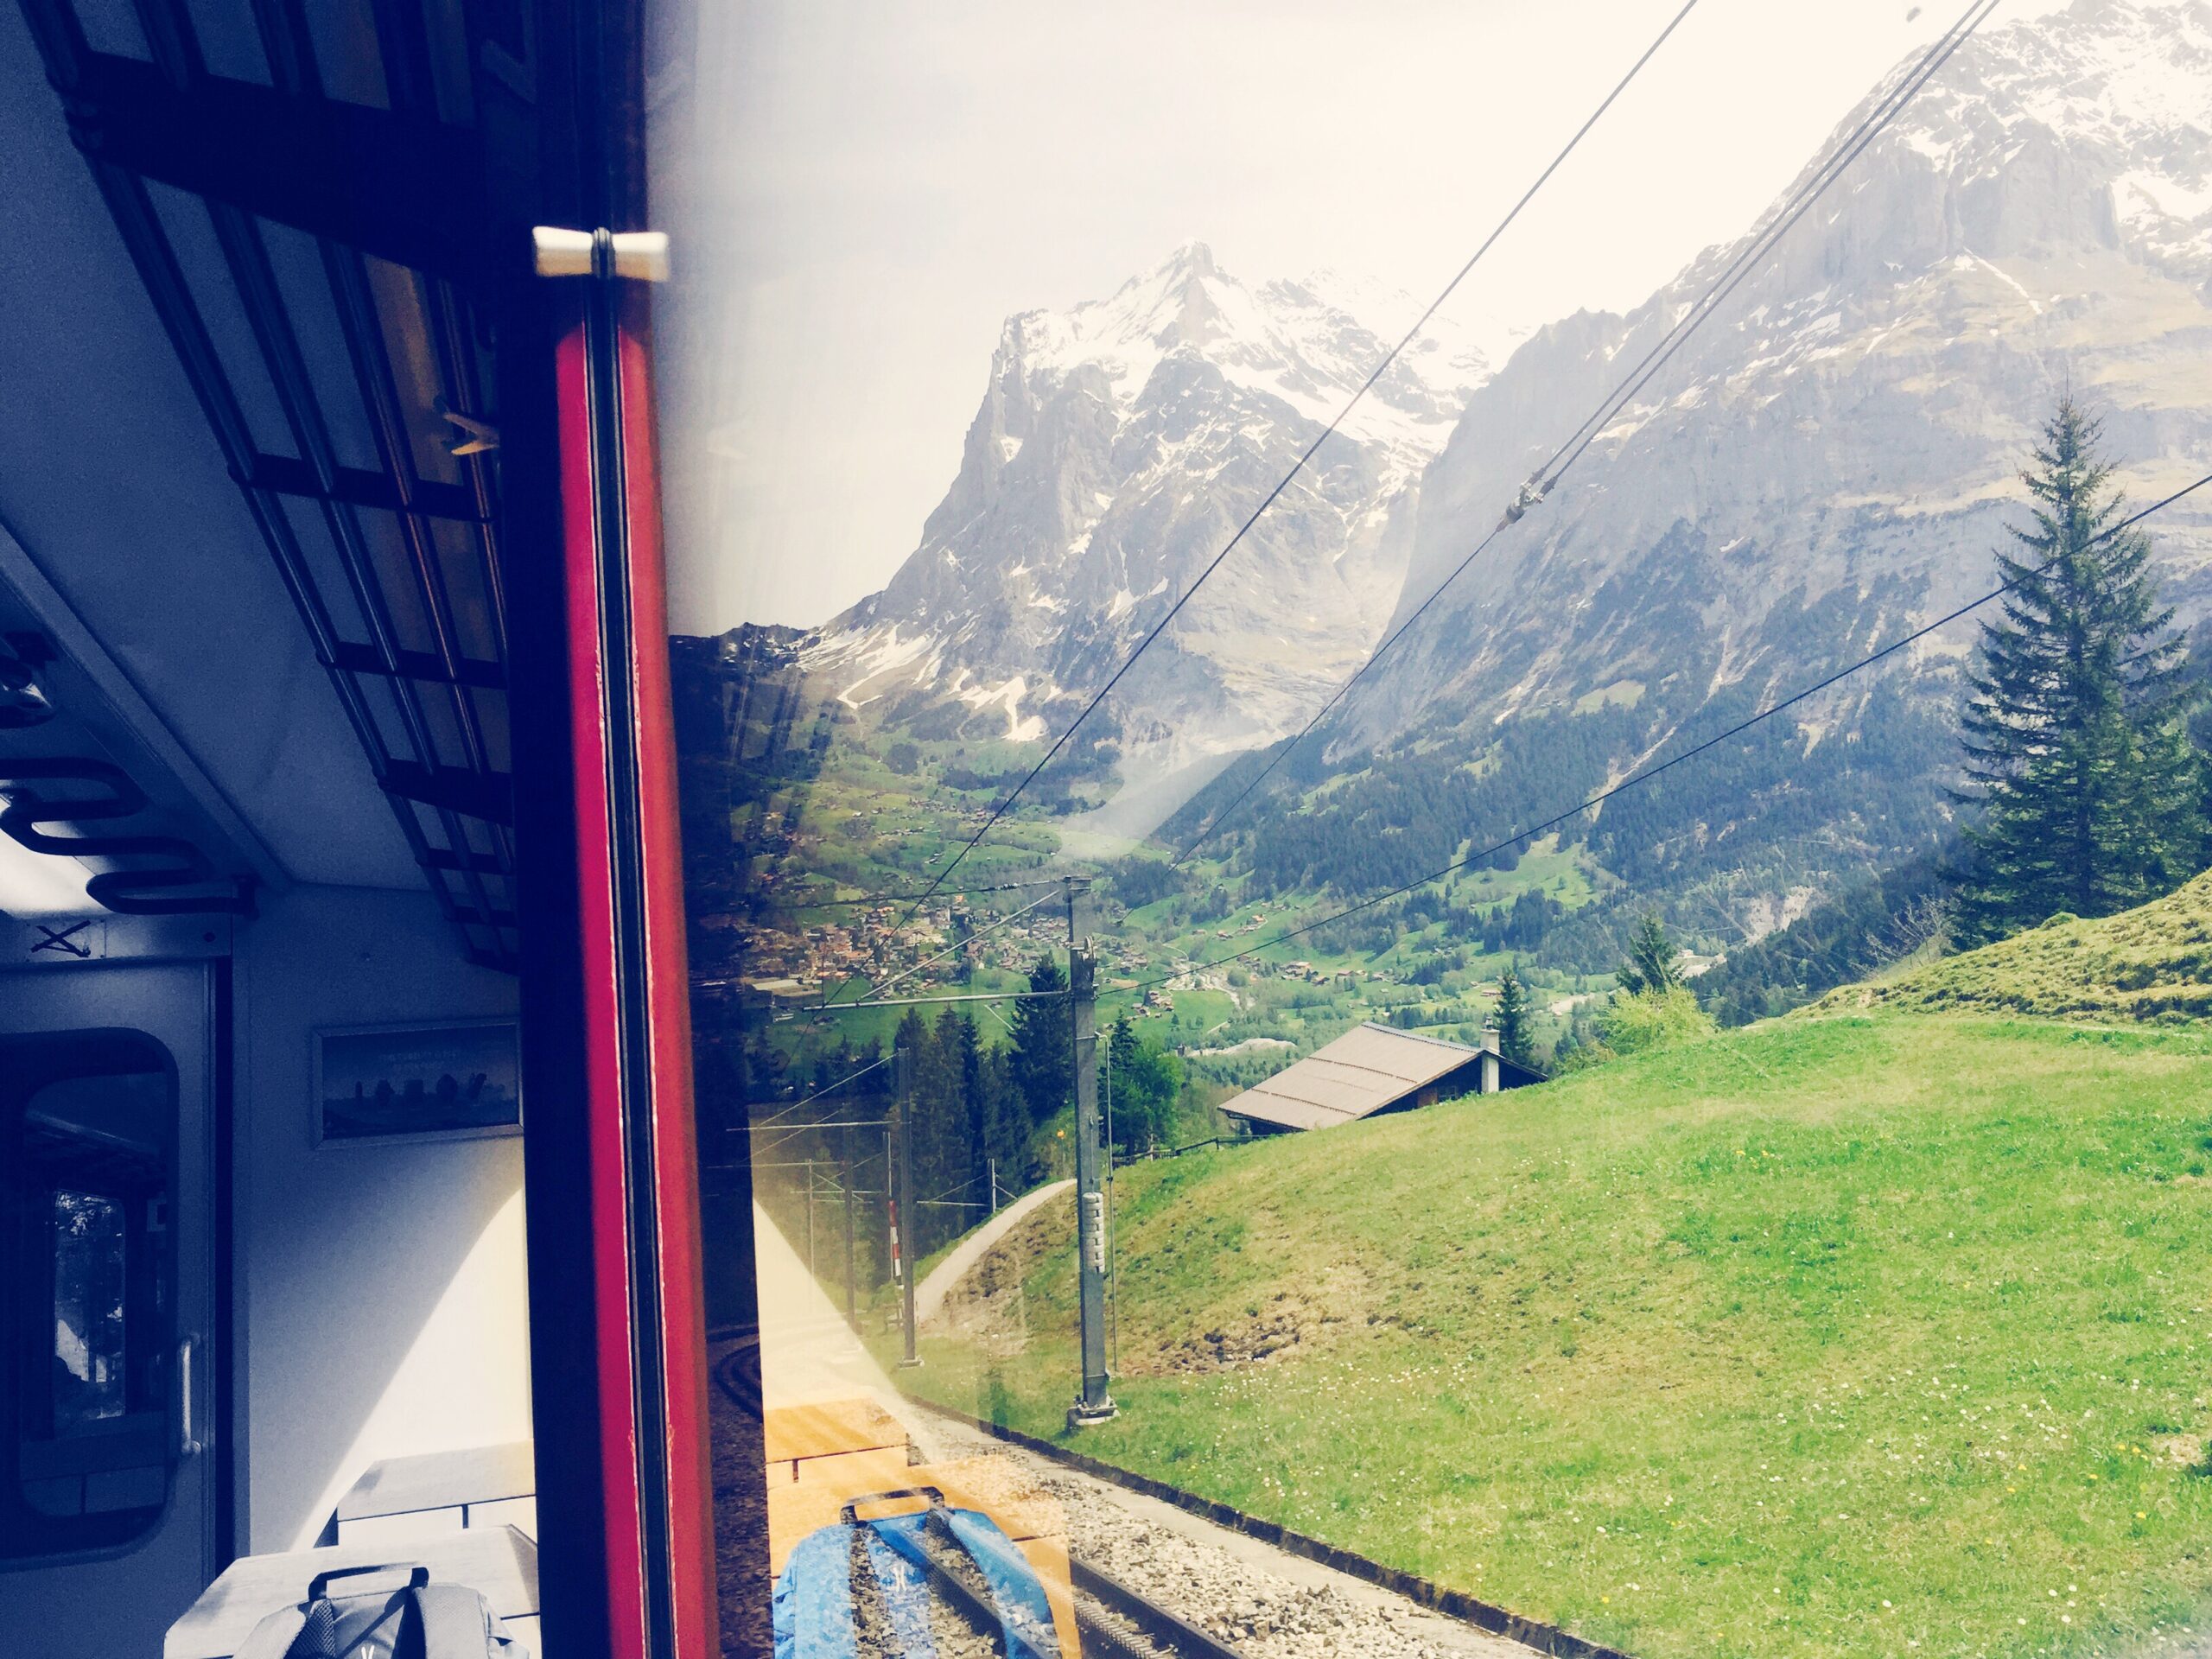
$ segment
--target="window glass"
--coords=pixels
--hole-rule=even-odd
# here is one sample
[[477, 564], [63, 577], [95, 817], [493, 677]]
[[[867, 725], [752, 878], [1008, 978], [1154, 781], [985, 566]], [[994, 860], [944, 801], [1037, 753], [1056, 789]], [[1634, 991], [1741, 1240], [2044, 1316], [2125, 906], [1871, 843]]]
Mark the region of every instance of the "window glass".
[[[842, 7], [773, 0], [738, 10], [667, 3], [651, 65], [655, 214], [674, 251], [653, 309], [720, 1467], [760, 1471], [772, 1599], [728, 1554], [733, 1635], [850, 1651], [912, 1591], [939, 1618], [987, 1521], [1068, 1618], [1060, 1650], [1119, 1651], [1093, 1571], [1252, 1655], [1609, 1651], [1658, 1659], [2070, 1659], [2212, 1651], [2212, 596], [2205, 327], [2212, 109], [2212, 16], [2190, 0], [1923, 6], [1764, 8], [1584, 0], [1548, 6]], [[1310, 1575], [1316, 1554], [1357, 1567], [1374, 1594]]]
[[122, 1204], [111, 1197], [61, 1188], [52, 1194], [53, 1421], [56, 1434], [65, 1434], [97, 1422], [118, 1417], [125, 1410], [126, 1233]]

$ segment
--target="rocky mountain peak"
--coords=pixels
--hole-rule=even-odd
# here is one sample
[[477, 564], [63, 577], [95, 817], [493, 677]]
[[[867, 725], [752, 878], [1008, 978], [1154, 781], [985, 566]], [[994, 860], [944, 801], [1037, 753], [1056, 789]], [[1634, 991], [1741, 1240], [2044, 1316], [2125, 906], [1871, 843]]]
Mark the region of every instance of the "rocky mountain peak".
[[[2196, 477], [2212, 442], [2212, 11], [2200, 0], [2081, 0], [2063, 12], [1993, 25], [1957, 52], [1642, 389], [1612, 413], [1559, 486], [1483, 551], [1347, 703], [1325, 749], [1340, 762], [1397, 752], [1477, 755], [1509, 721], [1606, 722], [1618, 747], [1586, 777], [1548, 780], [1568, 798], [1844, 664], [1994, 585], [1993, 555], [2023, 517], [2018, 474], [2059, 391], [2070, 385], [2099, 416], [2128, 495], [2145, 503]], [[1650, 880], [1728, 845], [1731, 867], [1810, 891], [1903, 851], [1947, 813], [1954, 669], [1974, 638], [1964, 623], [1792, 713], [1772, 774], [1745, 767], [1681, 823], [1649, 803], [1633, 806]], [[1744, 242], [1711, 248], [1626, 315], [1581, 314], [1541, 330], [1473, 395], [1447, 446], [1421, 481], [1414, 545], [1399, 606], [1408, 614], [1458, 567], [1531, 474], [1662, 342], [1734, 261]], [[2187, 620], [2212, 612], [2212, 511], [2190, 501], [2151, 527], [2165, 588]], [[1761, 851], [1762, 824], [1819, 823], [1820, 840]], [[1904, 64], [1835, 129], [1853, 133], [1906, 70]], [[1792, 793], [1823, 765], [1833, 771], [1817, 811]]]
[[[1041, 731], [1052, 700], [1095, 682], [1160, 615], [1370, 373], [1421, 308], [1409, 296], [1331, 273], [1250, 285], [1224, 268], [1206, 244], [1191, 241], [1103, 299], [1007, 319], [956, 480], [887, 589], [829, 626], [812, 660], [841, 677], [850, 705], [936, 729], [1019, 737]], [[1404, 498], [1489, 367], [1481, 346], [1446, 321], [1394, 364], [1220, 576], [1181, 616], [1135, 682], [1121, 729], [1123, 773], [1173, 767], [1279, 734], [1300, 702], [1359, 660], [1395, 596], [1406, 550]]]

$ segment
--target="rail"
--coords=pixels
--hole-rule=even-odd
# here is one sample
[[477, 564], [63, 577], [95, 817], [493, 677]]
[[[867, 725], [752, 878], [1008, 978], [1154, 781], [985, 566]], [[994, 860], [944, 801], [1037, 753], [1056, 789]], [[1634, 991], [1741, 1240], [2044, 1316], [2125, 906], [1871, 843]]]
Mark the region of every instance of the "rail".
[[1024, 1432], [930, 1400], [907, 1395], [909, 1405], [1022, 1449], [1062, 1466], [1172, 1505], [1227, 1529], [1398, 1594], [1420, 1605], [1558, 1659], [1630, 1659], [1622, 1650], [1482, 1600], [1466, 1592], [1379, 1562], [1284, 1526]]
[[1071, 1586], [1077, 1593], [1077, 1628], [1087, 1637], [1091, 1635], [1097, 1621], [1084, 1619], [1084, 1599], [1102, 1607], [1132, 1625], [1164, 1653], [1198, 1659], [1241, 1659], [1237, 1649], [1192, 1624], [1103, 1573], [1071, 1555], [1069, 1563]]
[[[1241, 1652], [1097, 1568], [1071, 1556], [1068, 1564], [1076, 1621], [1084, 1655], [1106, 1659], [1244, 1659]], [[1012, 1640], [995, 1598], [956, 1537], [932, 1527], [921, 1538], [924, 1568], [936, 1598], [980, 1637], [999, 1643], [1016, 1658], [1039, 1651], [1016, 1630]], [[715, 1382], [733, 1405], [751, 1416], [762, 1411], [758, 1380], [759, 1328], [749, 1325], [728, 1328], [712, 1334], [736, 1344], [711, 1368]], [[942, 1496], [923, 1484], [911, 1495], [929, 1495], [933, 1513], [942, 1503]], [[926, 1466], [913, 1471], [917, 1480], [926, 1480]], [[849, 1503], [842, 1513], [849, 1522], [855, 1515]]]

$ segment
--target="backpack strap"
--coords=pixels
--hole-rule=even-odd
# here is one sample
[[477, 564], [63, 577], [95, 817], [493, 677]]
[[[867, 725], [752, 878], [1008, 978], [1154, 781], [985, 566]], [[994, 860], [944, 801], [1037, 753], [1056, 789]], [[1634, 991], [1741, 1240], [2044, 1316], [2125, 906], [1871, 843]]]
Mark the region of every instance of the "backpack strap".
[[447, 1583], [417, 1586], [410, 1591], [420, 1623], [424, 1659], [483, 1659], [503, 1649], [506, 1644], [503, 1628], [499, 1628], [481, 1593], [466, 1585]]

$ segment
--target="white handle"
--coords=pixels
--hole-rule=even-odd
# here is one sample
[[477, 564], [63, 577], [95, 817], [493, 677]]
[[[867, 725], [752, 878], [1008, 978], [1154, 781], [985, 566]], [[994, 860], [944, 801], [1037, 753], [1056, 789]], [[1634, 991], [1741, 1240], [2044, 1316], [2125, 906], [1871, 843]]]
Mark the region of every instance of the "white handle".
[[179, 1437], [177, 1448], [180, 1458], [188, 1459], [198, 1455], [206, 1448], [197, 1435], [194, 1371], [198, 1351], [198, 1338], [189, 1334], [180, 1340], [176, 1354], [179, 1395]]
[[[590, 232], [543, 226], [532, 228], [536, 270], [542, 276], [588, 276], [594, 273], [595, 236]], [[671, 270], [668, 234], [659, 231], [615, 232], [608, 238], [611, 274], [619, 276], [653, 283], [668, 281]]]

